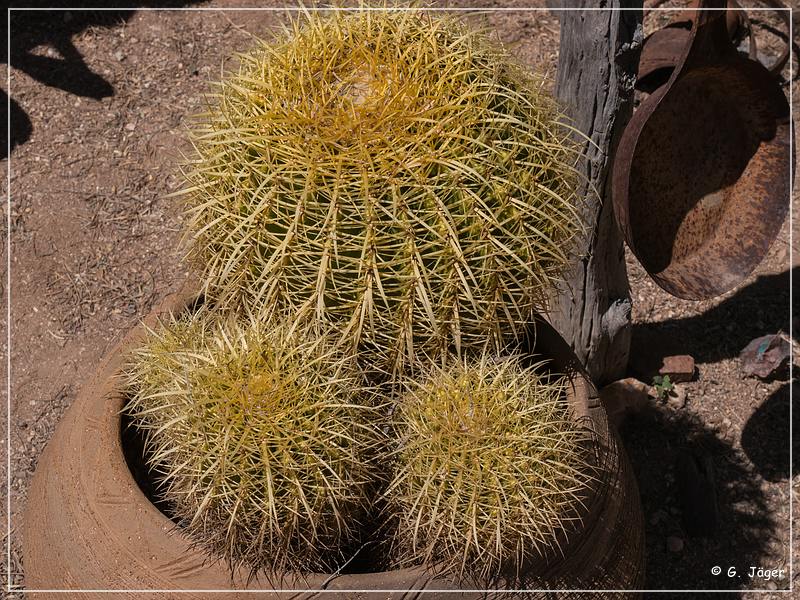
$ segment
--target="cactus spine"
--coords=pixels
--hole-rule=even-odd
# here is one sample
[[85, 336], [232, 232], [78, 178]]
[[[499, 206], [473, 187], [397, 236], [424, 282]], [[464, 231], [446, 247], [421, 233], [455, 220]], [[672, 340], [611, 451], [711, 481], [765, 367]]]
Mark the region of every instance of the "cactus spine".
[[375, 483], [369, 460], [383, 437], [372, 424], [377, 410], [365, 400], [366, 389], [351, 360], [341, 358], [327, 337], [305, 336], [279, 320], [267, 326], [215, 321], [203, 313], [165, 323], [132, 355], [126, 378], [130, 399], [126, 409], [135, 425], [145, 433], [147, 461], [160, 473], [163, 492], [188, 535], [234, 565], [275, 573], [289, 570], [335, 570], [361, 538], [360, 526], [370, 510]]
[[518, 578], [533, 561], [549, 558], [559, 543], [559, 538], [576, 518], [589, 489], [593, 471], [586, 444], [590, 434], [572, 417], [565, 401], [566, 378], [548, 379], [538, 376], [533, 367], [524, 367], [517, 356], [495, 361], [486, 357], [472, 362], [457, 361], [443, 368], [435, 367], [426, 379], [406, 382], [407, 392], [394, 415], [394, 436], [399, 444], [394, 460], [395, 475], [386, 492], [392, 516], [397, 520], [396, 559], [399, 565], [425, 564], [449, 574], [475, 580], [483, 585], [500, 577]]
[[498, 350], [522, 333], [533, 311], [545, 307], [547, 295], [566, 264], [569, 244], [580, 227], [574, 191], [576, 154], [569, 133], [542, 82], [529, 74], [504, 51], [457, 20], [417, 10], [306, 15], [276, 40], [241, 56], [240, 69], [223, 80], [192, 133], [196, 153], [186, 167], [189, 255], [202, 272], [206, 291], [218, 306], [260, 313], [265, 320], [276, 310], [335, 327], [341, 344], [350, 350], [369, 349], [376, 369], [395, 375], [424, 358], [436, 360], [449, 351], [488, 347]]

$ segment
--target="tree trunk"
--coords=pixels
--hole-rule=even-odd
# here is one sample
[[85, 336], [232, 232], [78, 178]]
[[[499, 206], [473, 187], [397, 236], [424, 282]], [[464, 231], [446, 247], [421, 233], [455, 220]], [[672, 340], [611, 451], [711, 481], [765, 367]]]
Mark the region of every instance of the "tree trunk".
[[[565, 283], [553, 303], [551, 317], [553, 324], [572, 346], [597, 383], [602, 384], [623, 376], [626, 370], [630, 343], [631, 305], [622, 238], [614, 221], [610, 192], [612, 157], [619, 138], [632, 113], [633, 88], [642, 36], [642, 0], [623, 4], [639, 9], [626, 11], [568, 10], [560, 13], [561, 33], [556, 94], [575, 128], [590, 138], [592, 143], [583, 141], [584, 157], [579, 169], [585, 178], [580, 194], [585, 200], [586, 235], [579, 244], [573, 267], [568, 271]], [[579, 0], [569, 4], [570, 9], [597, 6], [590, 0]], [[608, 8], [618, 8], [622, 0], [609, 0]]]

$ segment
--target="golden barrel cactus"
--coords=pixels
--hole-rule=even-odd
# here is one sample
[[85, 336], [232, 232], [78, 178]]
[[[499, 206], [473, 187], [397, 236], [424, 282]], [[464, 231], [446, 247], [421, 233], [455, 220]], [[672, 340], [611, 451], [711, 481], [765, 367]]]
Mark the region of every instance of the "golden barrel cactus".
[[378, 410], [369, 403], [371, 396], [352, 360], [341, 357], [328, 337], [310, 336], [277, 319], [269, 325], [216, 320], [204, 312], [164, 323], [130, 356], [125, 385], [130, 397], [125, 409], [133, 425], [145, 434], [145, 459], [157, 474], [161, 491], [186, 533], [213, 553], [226, 559], [231, 565], [278, 574], [287, 571], [332, 571], [341, 566], [361, 542], [377, 484], [370, 461], [384, 437], [373, 424]]
[[501, 577], [514, 582], [538, 560], [540, 564], [553, 557], [565, 532], [574, 528], [596, 472], [591, 451], [592, 434], [571, 412], [565, 398], [567, 378], [539, 375], [534, 366], [526, 366], [518, 355], [496, 360], [485, 356], [471, 361], [455, 361], [444, 367], [433, 367], [425, 378], [405, 381], [406, 392], [393, 415], [393, 437], [396, 441], [393, 478], [386, 491], [388, 513], [395, 521], [395, 561], [401, 566], [422, 564], [463, 579], [474, 580], [479, 588]]
[[240, 56], [240, 67], [221, 81], [191, 131], [195, 152], [185, 165], [189, 255], [202, 272], [207, 294], [218, 306], [249, 311], [266, 319], [275, 311], [288, 310], [297, 318], [334, 326], [342, 343], [352, 350], [370, 349], [375, 367], [394, 375], [423, 356], [432, 359], [468, 348], [500, 348], [519, 337], [565, 267], [569, 243], [580, 228], [575, 191], [576, 146], [542, 80], [530, 74], [489, 38], [452, 17], [417, 9], [304, 14], [276, 39]]

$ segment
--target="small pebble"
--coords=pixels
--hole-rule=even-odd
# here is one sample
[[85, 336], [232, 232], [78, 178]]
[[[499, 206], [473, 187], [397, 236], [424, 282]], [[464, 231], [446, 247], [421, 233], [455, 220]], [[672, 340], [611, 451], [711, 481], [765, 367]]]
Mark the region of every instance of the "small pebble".
[[693, 357], [689, 355], [675, 355], [662, 358], [662, 365], [658, 373], [663, 376], [669, 376], [671, 381], [675, 383], [687, 382], [693, 379], [695, 371], [695, 362]]
[[667, 402], [669, 406], [675, 409], [682, 409], [686, 406], [687, 396], [687, 391], [685, 386], [679, 384], [674, 387], [667, 397]]
[[671, 552], [677, 553], [682, 551], [684, 547], [684, 541], [680, 537], [674, 536], [669, 536], [666, 541], [667, 549]]

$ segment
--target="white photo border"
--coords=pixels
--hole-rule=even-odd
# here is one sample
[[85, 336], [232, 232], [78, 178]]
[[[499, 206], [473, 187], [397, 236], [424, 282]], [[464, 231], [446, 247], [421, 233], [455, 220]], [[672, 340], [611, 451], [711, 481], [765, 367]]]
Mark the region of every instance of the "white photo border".
[[[794, 592], [793, 571], [793, 492], [792, 488], [793, 392], [793, 378], [789, 378], [789, 477], [787, 482], [789, 505], [789, 555], [788, 576], [790, 584], [789, 590], [747, 589], [738, 590], [666, 589], [612, 590], [596, 589], [557, 590], [547, 589], [373, 589], [368, 590], [354, 589], [273, 589], [251, 590], [223, 589], [31, 589], [12, 583], [11, 529], [11, 484], [12, 478], [11, 443], [11, 289], [11, 180], [12, 168], [11, 145], [11, 11], [72, 11], [91, 10], [86, 7], [52, 7], [20, 8], [8, 7], [7, 12], [8, 52], [7, 93], [7, 134], [6, 263], [6, 376], [6, 436], [7, 440], [6, 523], [6, 592], [43, 593], [75, 593], [92, 594], [115, 593], [193, 593], [206, 594], [235, 592], [243, 594], [272, 592], [280, 594], [301, 593], [398, 593], [407, 592], [427, 594], [460, 592], [465, 593], [529, 593], [544, 592], [595, 593], [729, 593], [737, 591], [760, 593], [790, 593]], [[90, 8], [97, 11], [228, 12], [371, 11], [378, 12], [412, 10], [422, 10], [434, 12], [495, 13], [525, 12], [608, 11], [640, 11], [646, 12], [676, 11], [674, 7], [637, 8], [621, 7], [617, 8], [599, 7], [578, 8], [562, 7], [407, 7], [310, 7], [296, 6], [274, 7], [205, 7], [168, 8], [152, 7], [112, 7]], [[778, 8], [772, 7], [748, 7], [700, 10], [788, 11], [790, 15], [788, 36], [789, 54], [789, 85], [790, 129], [794, 131], [792, 88], [794, 62], [793, 33], [793, 7]], [[789, 287], [789, 323], [793, 323], [793, 206], [794, 192], [792, 188], [794, 163], [790, 160], [789, 179], [789, 251], [788, 255]], [[794, 156], [794, 136], [790, 135], [790, 157]], [[793, 364], [794, 344], [790, 344], [789, 366]]]

